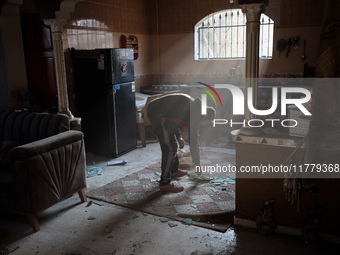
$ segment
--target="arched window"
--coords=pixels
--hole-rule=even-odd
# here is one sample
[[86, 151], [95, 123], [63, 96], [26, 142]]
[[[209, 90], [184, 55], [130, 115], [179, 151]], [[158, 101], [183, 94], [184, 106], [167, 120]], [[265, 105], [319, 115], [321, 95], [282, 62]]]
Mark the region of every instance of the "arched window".
[[[195, 25], [195, 60], [216, 59], [234, 59], [245, 58], [246, 42], [246, 15], [239, 9], [230, 9], [213, 13], [204, 18]], [[260, 21], [260, 37], [259, 58], [272, 58], [273, 44], [274, 22], [266, 14], [261, 14]]]

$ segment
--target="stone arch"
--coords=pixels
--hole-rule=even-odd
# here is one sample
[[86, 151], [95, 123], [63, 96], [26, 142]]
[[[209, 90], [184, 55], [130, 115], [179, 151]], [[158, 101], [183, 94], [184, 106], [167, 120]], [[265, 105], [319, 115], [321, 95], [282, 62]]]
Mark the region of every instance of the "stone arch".
[[74, 12], [75, 6], [78, 2], [82, 2], [84, 0], [65, 0], [60, 3], [60, 10], [55, 12], [55, 18], [58, 19], [67, 19], [67, 21], [70, 17], [70, 14]]

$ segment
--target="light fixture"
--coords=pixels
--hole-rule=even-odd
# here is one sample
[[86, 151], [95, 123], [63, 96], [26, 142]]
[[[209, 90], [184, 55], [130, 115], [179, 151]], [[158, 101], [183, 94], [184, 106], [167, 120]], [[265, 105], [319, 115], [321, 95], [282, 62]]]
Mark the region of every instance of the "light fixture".
[[229, 1], [232, 5], [234, 2], [234, 0], [229, 0]]

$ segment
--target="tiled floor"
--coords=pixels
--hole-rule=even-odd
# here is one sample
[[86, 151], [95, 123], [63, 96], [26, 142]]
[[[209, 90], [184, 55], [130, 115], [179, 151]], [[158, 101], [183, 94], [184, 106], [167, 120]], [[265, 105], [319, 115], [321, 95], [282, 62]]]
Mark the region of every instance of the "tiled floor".
[[[171, 227], [166, 223], [161, 222], [159, 217], [134, 211], [107, 203], [100, 205], [94, 203], [86, 208], [87, 203], [80, 203], [79, 196], [73, 196], [45, 211], [38, 216], [41, 228], [39, 232], [33, 233], [24, 216], [0, 212], [0, 227], [8, 229], [10, 233], [1, 241], [14, 255], [23, 254], [83, 254], [127, 254], [183, 254], [198, 255], [209, 254], [213, 255], [234, 254], [338, 254], [339, 248], [330, 244], [322, 244], [315, 246], [310, 246], [303, 243], [299, 237], [295, 237], [276, 234], [265, 236], [258, 233], [256, 229], [247, 229], [239, 227], [233, 227], [223, 233], [175, 222], [179, 226]], [[150, 142], [145, 148], [140, 147], [119, 158], [129, 160], [125, 166], [110, 166], [100, 175], [87, 179], [88, 191], [97, 188], [133, 172], [138, 171], [149, 165], [159, 162], [160, 158], [159, 144]], [[93, 157], [89, 155], [88, 162], [99, 166], [106, 167], [109, 158]], [[231, 155], [236, 152], [230, 147], [229, 151]]]

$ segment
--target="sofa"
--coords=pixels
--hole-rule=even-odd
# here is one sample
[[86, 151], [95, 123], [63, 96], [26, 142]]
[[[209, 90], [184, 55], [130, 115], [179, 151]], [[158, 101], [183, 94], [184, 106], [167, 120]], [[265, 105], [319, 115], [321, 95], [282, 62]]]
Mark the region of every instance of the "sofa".
[[25, 215], [34, 232], [38, 231], [40, 228], [37, 218], [37, 214], [66, 198], [76, 193], [78, 193], [82, 202], [86, 202], [86, 197], [84, 191], [86, 187], [86, 163], [83, 133], [80, 131], [70, 130], [70, 122], [68, 116], [61, 114], [54, 114], [20, 111], [4, 111], [0, 113], [0, 209]]

